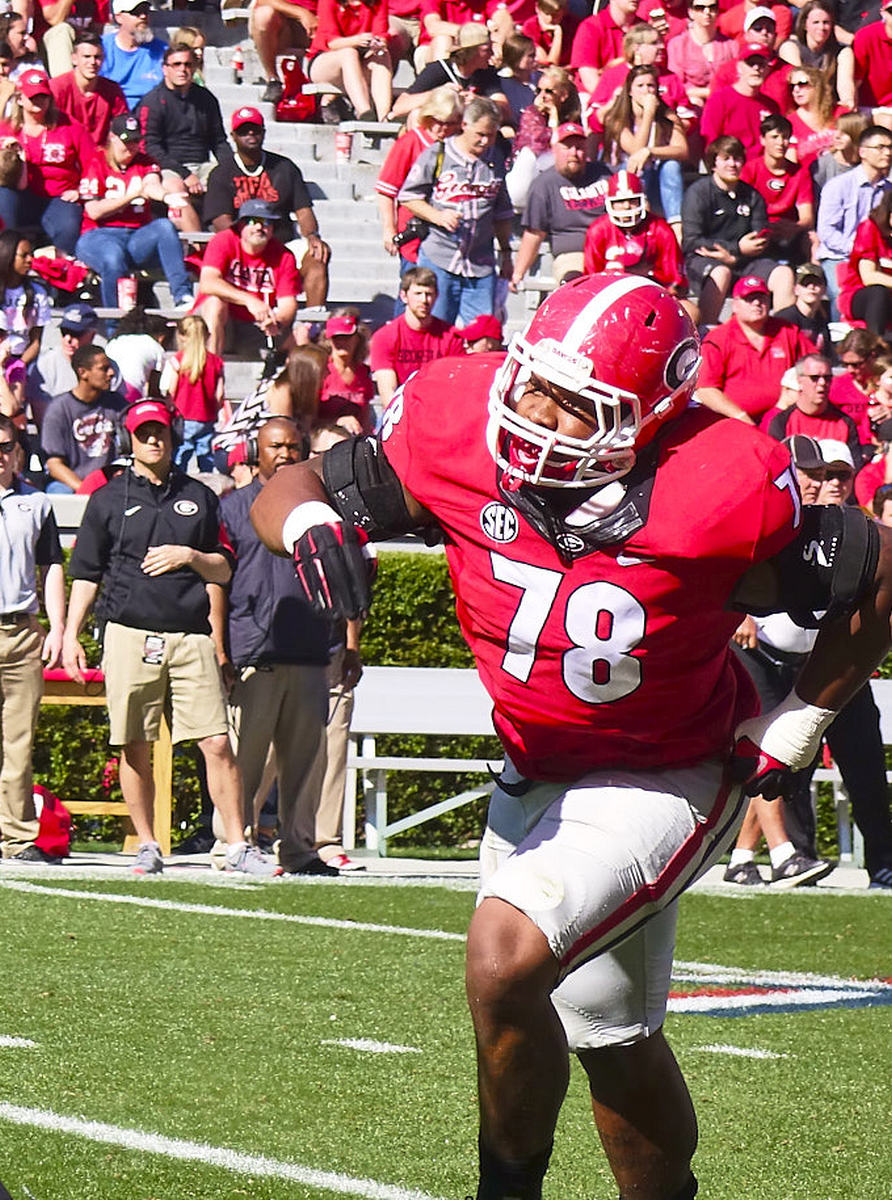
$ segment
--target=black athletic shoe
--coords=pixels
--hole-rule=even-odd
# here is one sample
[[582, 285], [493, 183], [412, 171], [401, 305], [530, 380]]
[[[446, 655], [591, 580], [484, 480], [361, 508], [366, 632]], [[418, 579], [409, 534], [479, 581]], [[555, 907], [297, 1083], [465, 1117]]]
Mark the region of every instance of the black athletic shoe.
[[869, 886], [872, 889], [892, 889], [892, 867], [885, 866], [880, 868], [871, 876]]
[[209, 853], [213, 846], [215, 841], [214, 833], [208, 828], [200, 826], [182, 841], [171, 853], [175, 855], [200, 854]]
[[278, 79], [274, 78], [267, 81], [265, 88], [260, 98], [261, 102], [276, 104], [281, 100], [284, 93], [284, 85]]
[[286, 871], [286, 874], [317, 876], [339, 877], [338, 869], [330, 866], [324, 862], [317, 856], [298, 868], [292, 871]]
[[778, 867], [772, 869], [771, 884], [777, 888], [790, 888], [800, 886], [812, 886], [829, 874], [834, 868], [833, 863], [813, 859], [797, 851]]
[[12, 857], [11, 861], [17, 862], [34, 863], [42, 863], [46, 865], [60, 865], [63, 861], [62, 857], [48, 854], [36, 845], [32, 843], [24, 848], [17, 854]]
[[757, 866], [753, 861], [749, 861], [728, 867], [723, 876], [723, 881], [744, 886], [760, 885], [765, 882]]

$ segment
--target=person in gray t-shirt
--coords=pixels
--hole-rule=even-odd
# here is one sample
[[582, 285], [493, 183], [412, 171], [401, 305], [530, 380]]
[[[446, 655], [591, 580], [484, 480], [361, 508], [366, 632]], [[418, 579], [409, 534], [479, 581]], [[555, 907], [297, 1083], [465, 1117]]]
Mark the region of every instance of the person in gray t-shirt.
[[102, 347], [88, 345], [77, 349], [71, 361], [78, 380], [73, 389], [54, 398], [45, 415], [41, 441], [51, 481], [47, 487], [47, 492], [75, 492], [88, 472], [107, 466], [115, 456], [118, 415], [125, 406], [123, 396], [108, 390], [116, 369]]
[[477, 316], [494, 312], [495, 257], [493, 239], [499, 240], [501, 275], [510, 279], [512, 264], [509, 242], [513, 210], [505, 185], [504, 161], [493, 145], [500, 122], [499, 108], [491, 101], [477, 96], [465, 107], [461, 133], [426, 149], [415, 162], [397, 199], [431, 226], [419, 249], [418, 265], [431, 268], [437, 276], [439, 294], [433, 314], [451, 324], [467, 324]]

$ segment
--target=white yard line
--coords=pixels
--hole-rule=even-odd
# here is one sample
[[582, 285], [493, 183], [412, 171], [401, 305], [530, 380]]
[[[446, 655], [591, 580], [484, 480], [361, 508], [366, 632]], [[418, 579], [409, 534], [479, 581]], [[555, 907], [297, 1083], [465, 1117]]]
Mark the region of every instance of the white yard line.
[[38, 1044], [31, 1039], [7, 1035], [0, 1035], [0, 1048], [34, 1048]]
[[407, 1053], [418, 1054], [423, 1053], [420, 1049], [414, 1047], [377, 1041], [365, 1038], [355, 1039], [347, 1038], [343, 1039], [323, 1039], [321, 1045], [337, 1046], [364, 1052], [378, 1054], [403, 1054]]
[[0, 1119], [19, 1125], [82, 1138], [97, 1143], [117, 1146], [127, 1150], [154, 1154], [174, 1160], [194, 1162], [227, 1170], [236, 1174], [279, 1179], [367, 1200], [437, 1200], [426, 1193], [340, 1173], [324, 1171], [267, 1157], [243, 1153], [224, 1147], [166, 1137], [161, 1135], [63, 1115], [47, 1110], [0, 1103]]
[[452, 932], [292, 914], [283, 914], [260, 909], [256, 910], [235, 909], [223, 906], [184, 903], [137, 895], [85, 891], [44, 886], [23, 881], [0, 880], [0, 887], [40, 895], [85, 901], [108, 902], [162, 910], [212, 916], [250, 919], [364, 932], [382, 933], [438, 940], [464, 942], [466, 935]]
[[727, 1044], [710, 1044], [692, 1047], [695, 1050], [747, 1058], [768, 1060], [779, 1059], [786, 1059], [790, 1055], [757, 1049], [738, 1047]]

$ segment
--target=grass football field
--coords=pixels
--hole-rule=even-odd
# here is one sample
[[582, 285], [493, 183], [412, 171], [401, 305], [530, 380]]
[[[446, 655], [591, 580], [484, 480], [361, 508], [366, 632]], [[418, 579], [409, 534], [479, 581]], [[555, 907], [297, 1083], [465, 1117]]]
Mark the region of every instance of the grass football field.
[[[379, 879], [256, 884], [218, 878], [64, 878], [44, 873], [0, 875], [0, 1177], [14, 1200], [236, 1200], [326, 1200], [339, 1195], [386, 1200], [460, 1200], [474, 1191], [476, 1126], [472, 1039], [463, 999], [463, 937], [474, 899], [468, 888], [391, 884]], [[702, 1127], [696, 1167], [704, 1200], [890, 1200], [892, 1191], [892, 903], [888, 895], [810, 891], [771, 895], [693, 893], [683, 897], [669, 1035], [692, 1089]], [[617, 1195], [593, 1133], [581, 1072], [575, 1068], [544, 1193], [551, 1200], [611, 1200]]]

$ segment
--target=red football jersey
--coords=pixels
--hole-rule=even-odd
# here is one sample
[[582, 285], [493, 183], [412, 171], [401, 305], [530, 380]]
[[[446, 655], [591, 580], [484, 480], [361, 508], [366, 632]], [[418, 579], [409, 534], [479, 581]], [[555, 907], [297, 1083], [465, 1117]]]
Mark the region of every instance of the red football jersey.
[[647, 276], [666, 286], [686, 287], [683, 257], [676, 237], [667, 221], [648, 213], [644, 222], [633, 230], [615, 227], [608, 216], [599, 217], [588, 227], [584, 247], [584, 269], [587, 274], [613, 270]]
[[[800, 501], [786, 448], [747, 425], [693, 409], [672, 423], [661, 440], [647, 521], [625, 540], [575, 559], [571, 566], [497, 491], [495, 465], [486, 443], [487, 397], [501, 355], [478, 355], [463, 359], [442, 359], [422, 369], [388, 405], [379, 434], [385, 454], [408, 490], [437, 517], [446, 534], [446, 550], [461, 627], [493, 704], [495, 727], [512, 761], [527, 777], [564, 781], [602, 767], [638, 769], [691, 763], [730, 751], [737, 722], [758, 710], [752, 684], [729, 650], [729, 640], [741, 617], [727, 607], [734, 585], [752, 564], [771, 556], [791, 540], [800, 517]], [[449, 421], [443, 421], [443, 396], [449, 396]]]
[[[111, 165], [103, 151], [97, 155], [86, 169], [80, 182], [79, 191], [81, 202], [85, 204], [89, 201], [127, 195], [146, 175], [160, 175], [160, 167], [143, 153], [138, 154], [123, 171]], [[83, 232], [102, 226], [138, 228], [153, 220], [151, 202], [141, 197], [96, 222], [85, 211], [82, 228]]]

